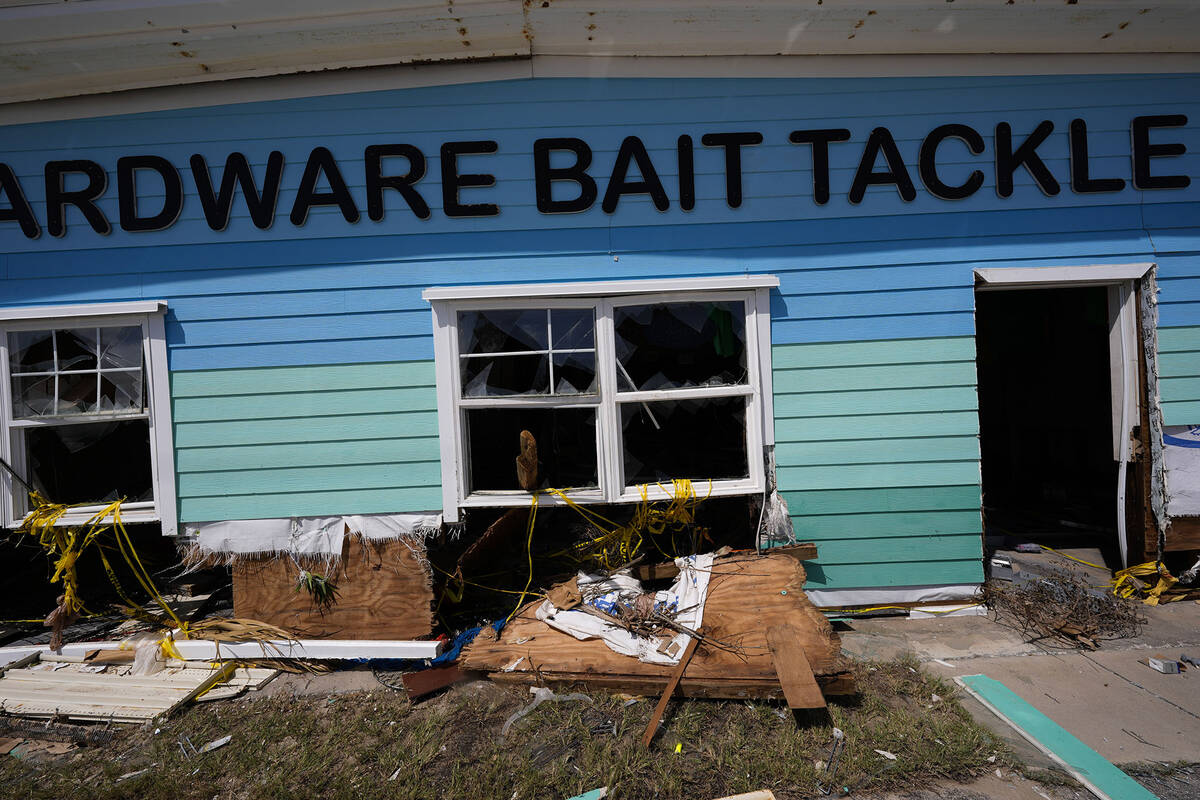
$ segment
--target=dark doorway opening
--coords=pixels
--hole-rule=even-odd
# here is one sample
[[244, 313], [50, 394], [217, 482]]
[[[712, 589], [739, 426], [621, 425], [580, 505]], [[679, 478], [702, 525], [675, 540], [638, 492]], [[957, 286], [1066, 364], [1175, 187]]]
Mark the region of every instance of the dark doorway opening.
[[1056, 548], [1099, 548], [1107, 565], [1120, 565], [1117, 531], [1117, 494], [1118, 464], [1114, 458], [1110, 364], [1108, 289], [1097, 287], [980, 291], [976, 293], [977, 360], [985, 533], [991, 546], [1007, 546], [1024, 541]]

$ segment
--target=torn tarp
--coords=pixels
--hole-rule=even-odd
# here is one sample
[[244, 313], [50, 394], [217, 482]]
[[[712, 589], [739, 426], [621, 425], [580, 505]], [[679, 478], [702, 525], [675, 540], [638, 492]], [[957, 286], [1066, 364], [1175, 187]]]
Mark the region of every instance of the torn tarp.
[[442, 516], [436, 513], [414, 513], [383, 515], [354, 515], [307, 518], [289, 518], [193, 523], [186, 525], [185, 533], [194, 538], [192, 544], [194, 560], [210, 557], [232, 560], [240, 556], [257, 556], [279, 554], [316, 557], [334, 563], [342, 557], [344, 539], [347, 534], [371, 541], [387, 541], [399, 539], [422, 539], [441, 528]]
[[[635, 634], [613, 621], [609, 623], [601, 616], [582, 610], [559, 610], [547, 599], [537, 609], [536, 616], [550, 626], [582, 640], [599, 637], [614, 652], [636, 657], [643, 662], [666, 665], [677, 664], [690, 637], [688, 633], [679, 633], [669, 639], [665, 647], [663, 638]], [[656, 592], [653, 596], [655, 608], [669, 614], [677, 625], [695, 632], [701, 627], [714, 554], [703, 554], [674, 559], [680, 571], [678, 578], [669, 589]], [[629, 570], [623, 570], [609, 576], [579, 572], [577, 582], [584, 604], [610, 615], [617, 604], [632, 605], [645, 593], [640, 582], [631, 575]]]

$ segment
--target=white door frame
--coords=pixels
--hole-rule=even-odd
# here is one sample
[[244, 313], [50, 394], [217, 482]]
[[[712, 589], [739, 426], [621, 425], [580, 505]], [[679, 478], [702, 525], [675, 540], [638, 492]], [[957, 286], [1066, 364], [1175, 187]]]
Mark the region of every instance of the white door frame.
[[1113, 457], [1119, 464], [1117, 495], [1117, 525], [1122, 567], [1127, 566], [1127, 539], [1125, 521], [1125, 485], [1130, 452], [1130, 434], [1140, 415], [1140, 401], [1137, 382], [1139, 363], [1135, 281], [1140, 279], [1156, 266], [1152, 261], [1127, 264], [1004, 268], [982, 268], [974, 270], [976, 291], [1063, 288], [1079, 288], [1089, 286], [1106, 286], [1108, 291], [1109, 342]]

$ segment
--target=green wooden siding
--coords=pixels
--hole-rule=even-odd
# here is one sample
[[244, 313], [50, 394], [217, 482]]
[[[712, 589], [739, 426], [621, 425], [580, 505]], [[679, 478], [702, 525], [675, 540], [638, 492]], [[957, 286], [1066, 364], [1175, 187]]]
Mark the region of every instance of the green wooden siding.
[[306, 367], [258, 368], [177, 372], [172, 375], [172, 386], [177, 478], [181, 521], [420, 511], [441, 508], [440, 467], [433, 363], [424, 361]]
[[789, 505], [798, 540], [817, 542], [819, 558], [808, 566], [813, 588], [881, 587], [979, 582], [982, 578], [982, 540], [975, 349], [972, 336], [907, 340], [778, 345], [773, 348], [776, 455], [779, 487]]
[[1158, 329], [1158, 354], [1159, 390], [1164, 421], [1165, 425], [1191, 425], [1200, 424], [1200, 327], [1171, 327]]

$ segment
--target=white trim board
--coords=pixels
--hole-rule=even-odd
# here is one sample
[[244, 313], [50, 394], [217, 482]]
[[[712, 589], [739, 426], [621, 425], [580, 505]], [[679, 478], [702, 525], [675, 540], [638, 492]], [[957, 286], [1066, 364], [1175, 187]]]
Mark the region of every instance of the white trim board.
[[421, 641], [387, 640], [280, 640], [221, 643], [200, 639], [174, 641], [175, 650], [187, 661], [208, 661], [216, 659], [278, 659], [282, 658], [350, 660], [355, 659], [430, 659], [439, 656], [445, 643], [439, 640]]
[[1124, 281], [1141, 279], [1155, 266], [1154, 262], [1138, 262], [1126, 264], [1106, 264], [1039, 267], [985, 268], [974, 269], [977, 290], [1048, 287], [1060, 284], [1067, 286], [1102, 285], [1119, 283]]
[[5, 308], [0, 308], [0, 322], [49, 319], [62, 319], [115, 316], [131, 314], [156, 314], [166, 311], [167, 301], [155, 300], [153, 301], [133, 301], [110, 303], [55, 306], [36, 306]]
[[1200, 53], [1158, 53], [1154, 54], [951, 54], [743, 56], [576, 56], [540, 55], [466, 63], [374, 66], [219, 80], [197, 75], [194, 83], [0, 105], [0, 126], [204, 107], [423, 87], [537, 78], [826, 78], [1073, 75], [1078, 74], [1175, 74], [1200, 72]]
[[578, 282], [432, 287], [422, 291], [422, 298], [427, 301], [451, 301], [481, 299], [556, 297], [586, 297], [695, 291], [730, 290], [743, 290], [765, 288], [777, 288], [780, 284], [779, 278], [773, 275], [759, 274], [749, 275], [736, 275], [657, 279]]

